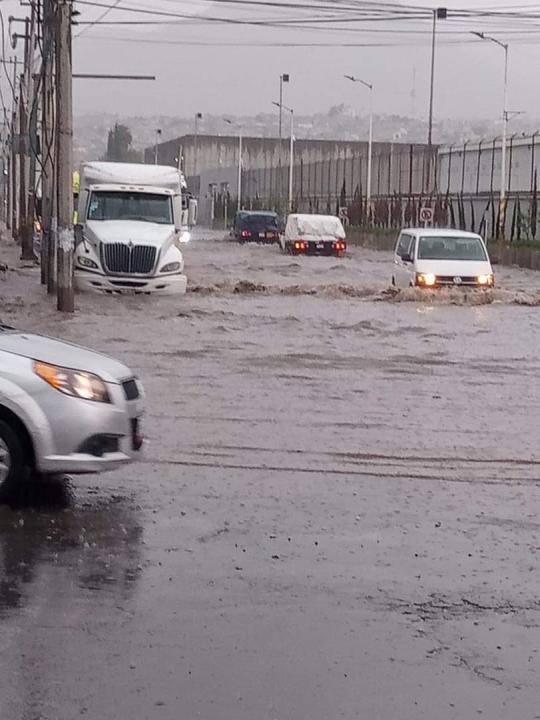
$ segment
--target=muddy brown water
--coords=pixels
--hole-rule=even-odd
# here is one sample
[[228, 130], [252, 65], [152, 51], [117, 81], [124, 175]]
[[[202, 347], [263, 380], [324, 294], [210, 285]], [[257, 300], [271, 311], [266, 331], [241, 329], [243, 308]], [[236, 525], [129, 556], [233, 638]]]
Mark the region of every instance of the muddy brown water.
[[540, 616], [538, 577], [540, 541], [538, 474], [540, 278], [532, 272], [501, 268], [494, 293], [394, 294], [389, 290], [390, 256], [356, 248], [341, 262], [331, 258], [290, 258], [272, 247], [237, 247], [210, 233], [202, 233], [185, 252], [191, 292], [180, 298], [80, 296], [75, 317], [59, 317], [38, 287], [36, 270], [14, 268], [0, 284], [2, 319], [24, 329], [48, 332], [120, 357], [142, 377], [147, 393], [145, 460], [106, 476], [56, 480], [30, 494], [3, 497], [0, 509], [0, 720], [114, 720], [201, 718], [208, 720], [325, 720], [337, 718], [460, 720], [538, 717]]

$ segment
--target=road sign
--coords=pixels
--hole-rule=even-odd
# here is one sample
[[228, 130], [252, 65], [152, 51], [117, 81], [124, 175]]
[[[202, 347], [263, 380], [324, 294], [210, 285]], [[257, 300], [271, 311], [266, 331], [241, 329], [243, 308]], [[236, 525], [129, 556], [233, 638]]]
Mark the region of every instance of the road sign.
[[433, 209], [429, 207], [422, 207], [420, 210], [420, 221], [427, 224], [428, 223], [432, 223], [433, 221]]

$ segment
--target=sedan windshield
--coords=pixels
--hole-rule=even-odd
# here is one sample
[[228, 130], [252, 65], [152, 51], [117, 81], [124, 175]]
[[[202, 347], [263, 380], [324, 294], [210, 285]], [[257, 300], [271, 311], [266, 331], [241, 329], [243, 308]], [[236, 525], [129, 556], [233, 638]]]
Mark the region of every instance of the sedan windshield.
[[100, 221], [111, 220], [132, 220], [163, 224], [173, 224], [172, 217], [172, 205], [170, 196], [150, 193], [111, 191], [98, 191], [92, 193], [88, 211], [88, 220]]
[[270, 214], [264, 214], [260, 214], [243, 216], [239, 217], [239, 225], [244, 228], [255, 229], [277, 229], [277, 216]]
[[486, 261], [487, 257], [482, 241], [478, 238], [471, 237], [447, 236], [425, 236], [420, 238], [418, 249], [418, 259], [429, 260]]

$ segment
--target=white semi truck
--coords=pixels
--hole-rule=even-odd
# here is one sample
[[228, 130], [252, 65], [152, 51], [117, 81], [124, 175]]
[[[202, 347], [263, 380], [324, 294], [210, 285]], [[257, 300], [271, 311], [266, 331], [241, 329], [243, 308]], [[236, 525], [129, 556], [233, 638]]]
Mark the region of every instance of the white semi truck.
[[196, 222], [197, 202], [190, 198], [183, 175], [177, 168], [165, 166], [102, 162], [89, 162], [81, 167], [78, 203], [78, 221], [76, 226], [75, 283], [77, 289], [111, 293], [139, 293], [184, 294], [187, 286], [181, 244], [190, 240], [190, 229]]

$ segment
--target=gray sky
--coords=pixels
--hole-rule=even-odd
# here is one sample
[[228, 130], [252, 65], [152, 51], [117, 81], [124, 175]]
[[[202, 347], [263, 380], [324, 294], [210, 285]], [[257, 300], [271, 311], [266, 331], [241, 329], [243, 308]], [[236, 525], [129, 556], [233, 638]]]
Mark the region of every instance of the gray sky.
[[[190, 116], [196, 112], [246, 114], [269, 111], [277, 97], [280, 73], [289, 72], [292, 78], [284, 99], [300, 114], [326, 110], [332, 105], [345, 102], [360, 110], [366, 107], [367, 91], [343, 78], [345, 72], [375, 83], [377, 112], [411, 114], [413, 77], [416, 73], [416, 115], [427, 116], [430, 52], [430, 20], [400, 21], [343, 25], [339, 32], [322, 23], [315, 29], [269, 27], [207, 23], [207, 16], [235, 19], [282, 20], [324, 14], [320, 11], [234, 5], [196, 0], [121, 0], [120, 6], [193, 16], [180, 20], [112, 9], [105, 19], [109, 21], [158, 20], [165, 24], [150, 26], [97, 26], [86, 28], [74, 45], [74, 69], [84, 72], [150, 73], [159, 76], [156, 83], [134, 83], [75, 81], [75, 113], [100, 112], [148, 115], [160, 114]], [[439, 22], [435, 104], [435, 117], [497, 117], [502, 109], [503, 50], [490, 42], [474, 41], [468, 30], [483, 30], [510, 42], [509, 108], [526, 111], [532, 117], [540, 116], [540, 103], [535, 80], [540, 59], [540, 43], [535, 42], [540, 32], [540, 21], [463, 18]], [[392, 47], [264, 47], [264, 43], [391, 43]], [[105, 8], [78, 4], [82, 20], [95, 20], [105, 12]], [[0, 6], [6, 19], [11, 14], [21, 15], [23, 11], [16, 0], [5, 0]], [[466, 9], [494, 8], [488, 0], [470, 0]], [[230, 44], [226, 47], [185, 45], [197, 42]], [[401, 33], [405, 29], [422, 31], [414, 36]], [[451, 2], [447, 8], [465, 7], [463, 2]], [[110, 5], [114, 0], [95, 0]]]

